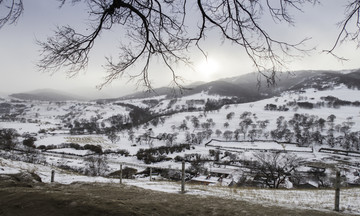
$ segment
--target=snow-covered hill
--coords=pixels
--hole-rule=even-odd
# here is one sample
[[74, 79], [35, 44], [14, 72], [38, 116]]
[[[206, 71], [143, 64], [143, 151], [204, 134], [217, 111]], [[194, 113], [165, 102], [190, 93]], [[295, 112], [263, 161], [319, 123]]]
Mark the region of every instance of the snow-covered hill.
[[[272, 159], [276, 161], [277, 165], [283, 165], [284, 174], [283, 179], [272, 179], [274, 186], [277, 180], [280, 187], [294, 188], [309, 187], [332, 187], [335, 172], [341, 169], [343, 185], [359, 185], [360, 164], [358, 160], [360, 155], [360, 91], [356, 88], [330, 80], [326, 88], [312, 86], [292, 89], [275, 96], [252, 102], [242, 103], [237, 98], [212, 94], [207, 91], [175, 98], [170, 98], [165, 95], [145, 98], [119, 99], [109, 101], [85, 102], [70, 101], [64, 102], [53, 102], [18, 100], [5, 98], [0, 101], [0, 140], [7, 140], [5, 135], [11, 127], [15, 129], [9, 143], [1, 142], [0, 156], [6, 159], [5, 168], [13, 160], [44, 164], [48, 166], [54, 166], [84, 174], [89, 174], [92, 168], [90, 157], [95, 157], [104, 163], [100, 175], [107, 176], [119, 170], [119, 165], [124, 164], [135, 169], [138, 177], [146, 175], [149, 165], [168, 178], [176, 179], [176, 172], [170, 171], [174, 168], [177, 172], [181, 167], [181, 161], [185, 161], [189, 180], [205, 182], [208, 174], [226, 184], [236, 184], [240, 186], [248, 186], [273, 187], [265, 182], [262, 167]], [[167, 170], [166, 175], [161, 170]]]

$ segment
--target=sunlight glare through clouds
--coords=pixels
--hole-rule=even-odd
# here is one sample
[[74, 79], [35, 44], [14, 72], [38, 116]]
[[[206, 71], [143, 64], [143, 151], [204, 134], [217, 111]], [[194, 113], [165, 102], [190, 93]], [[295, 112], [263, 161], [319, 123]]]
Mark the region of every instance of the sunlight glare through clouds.
[[211, 58], [207, 58], [207, 59], [202, 60], [198, 65], [196, 69], [202, 75], [203, 79], [207, 81], [211, 80], [212, 76], [219, 72], [219, 63], [215, 60]]

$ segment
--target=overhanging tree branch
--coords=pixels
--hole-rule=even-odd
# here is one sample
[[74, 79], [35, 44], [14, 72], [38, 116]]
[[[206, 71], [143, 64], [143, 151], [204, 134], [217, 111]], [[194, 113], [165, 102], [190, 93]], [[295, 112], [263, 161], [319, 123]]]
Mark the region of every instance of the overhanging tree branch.
[[12, 24], [16, 23], [19, 18], [23, 12], [24, 8], [23, 9], [23, 4], [22, 0], [0, 0], [0, 30], [6, 23]]
[[[351, 0], [353, 1], [349, 2], [345, 10], [345, 19], [337, 24], [340, 26], [340, 31], [332, 47], [328, 50], [323, 50], [323, 52], [333, 55], [335, 57], [340, 60], [349, 60], [347, 59], [339, 56], [334, 53], [335, 49], [341, 44], [346, 41], [351, 41], [356, 43], [357, 48], [359, 48], [360, 46], [360, 41], [359, 37], [360, 31], [360, 0]], [[351, 26], [350, 24], [351, 22], [355, 23]]]
[[[307, 53], [310, 49], [304, 49], [303, 45], [309, 38], [293, 43], [276, 39], [262, 25], [263, 14], [269, 14], [275, 23], [282, 22], [293, 25], [294, 21], [289, 9], [302, 10], [302, 6], [307, 3], [316, 4], [321, 0], [281, 0], [277, 1], [265, 0], [217, 0], [211, 1], [197, 0], [196, 3], [183, 0], [59, 0], [61, 8], [64, 4], [83, 4], [87, 7], [90, 17], [92, 29], [89, 34], [81, 34], [69, 26], [58, 27], [53, 37], [48, 38], [45, 42], [37, 42], [42, 48], [41, 59], [38, 65], [41, 70], [53, 73], [60, 70], [65, 70], [70, 77], [86, 69], [89, 62], [90, 52], [103, 31], [111, 29], [115, 26], [119, 26], [128, 32], [127, 37], [132, 42], [120, 47], [120, 53], [118, 58], [107, 57], [107, 74], [100, 88], [117, 79], [127, 74], [133, 79], [139, 80], [141, 84], [151, 90], [151, 82], [149, 74], [154, 59], [160, 61], [171, 74], [172, 80], [175, 85], [180, 86], [178, 73], [173, 66], [177, 64], [191, 65], [191, 61], [188, 56], [188, 52], [191, 47], [197, 47], [206, 58], [205, 50], [201, 45], [208, 29], [217, 30], [221, 33], [223, 42], [228, 41], [243, 49], [259, 73], [259, 79], [264, 77], [269, 85], [275, 84], [277, 72], [285, 68], [287, 60]], [[333, 54], [334, 49], [345, 40], [356, 41], [359, 47], [359, 40], [360, 24], [359, 20], [360, 0], [351, 0], [348, 5], [345, 19], [342, 23], [342, 28], [333, 47], [325, 52]], [[5, 8], [6, 14], [0, 18], [0, 28], [6, 24], [16, 22], [23, 11], [23, 0], [0, 0], [0, 7]], [[132, 71], [135, 65], [143, 64], [137, 72]], [[354, 21], [355, 31], [350, 31], [350, 21]], [[193, 23], [198, 24], [195, 31], [189, 31]], [[187, 12], [191, 6], [197, 10], [191, 14]], [[193, 14], [197, 14], [194, 20]]]

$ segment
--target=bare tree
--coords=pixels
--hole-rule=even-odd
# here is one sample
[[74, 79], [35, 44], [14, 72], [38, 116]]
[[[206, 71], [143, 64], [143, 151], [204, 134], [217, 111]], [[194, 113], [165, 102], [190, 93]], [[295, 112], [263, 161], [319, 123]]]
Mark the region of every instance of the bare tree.
[[[65, 68], [69, 75], [73, 76], [86, 68], [89, 61], [89, 54], [99, 36], [105, 31], [120, 25], [127, 32], [127, 36], [132, 43], [121, 46], [118, 61], [110, 57], [107, 58], [107, 75], [100, 88], [114, 80], [123, 76], [133, 65], [143, 64], [139, 72], [131, 75], [131, 78], [138, 79], [146, 88], [151, 88], [151, 83], [149, 79], [149, 69], [154, 58], [161, 60], [171, 73], [173, 83], [179, 86], [179, 78], [174, 68], [174, 64], [181, 63], [187, 65], [191, 63], [186, 53], [190, 48], [197, 47], [206, 57], [206, 54], [201, 47], [201, 42], [205, 37], [209, 28], [220, 31], [224, 41], [229, 41], [238, 46], [243, 48], [259, 72], [259, 78], [265, 77], [269, 84], [274, 84], [276, 77], [276, 72], [283, 68], [286, 58], [295, 56], [308, 50], [301, 48], [306, 39], [294, 43], [278, 40], [268, 33], [261, 23], [261, 18], [270, 13], [274, 23], [284, 22], [293, 25], [294, 21], [290, 11], [294, 9], [301, 11], [304, 4], [317, 4], [321, 0], [281, 0], [277, 1], [265, 0], [237, 0], [209, 1], [199, 0], [195, 1], [179, 0], [58, 0], [61, 6], [68, 3], [73, 4], [84, 4], [92, 22], [89, 27], [90, 33], [86, 34], [80, 33], [69, 26], [58, 27], [53, 37], [48, 38], [46, 42], [38, 42], [42, 49], [42, 58], [39, 64], [39, 68], [45, 71], [54, 72]], [[359, 35], [360, 27], [359, 22], [360, 0], [352, 0], [347, 2], [344, 20], [340, 23], [341, 30], [333, 47], [326, 52], [332, 53], [339, 44], [347, 40], [356, 41], [359, 47]], [[23, 0], [0, 0], [0, 9], [5, 12], [0, 17], [0, 29], [7, 23], [15, 23], [23, 12]], [[355, 24], [355, 29], [349, 27], [352, 20]], [[187, 25], [190, 23], [199, 23], [196, 27]]]
[[259, 164], [257, 173], [259, 177], [263, 180], [264, 184], [270, 188], [278, 188], [281, 184], [285, 183], [286, 178], [291, 176], [294, 172], [297, 167], [299, 166], [300, 158], [296, 157], [296, 155], [290, 154], [285, 154], [278, 152], [273, 152], [269, 153], [258, 153], [253, 155], [258, 159]]
[[95, 176], [100, 176], [105, 174], [108, 170], [107, 158], [105, 156], [99, 155], [90, 156], [85, 158], [84, 160], [85, 162], [85, 173], [86, 175]]

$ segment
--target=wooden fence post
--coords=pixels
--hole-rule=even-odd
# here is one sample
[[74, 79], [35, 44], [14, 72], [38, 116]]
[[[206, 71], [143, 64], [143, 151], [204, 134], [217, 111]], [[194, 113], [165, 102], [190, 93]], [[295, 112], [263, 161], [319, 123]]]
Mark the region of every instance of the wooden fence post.
[[56, 171], [52, 170], [51, 175], [51, 183], [53, 183], [54, 182], [55, 172]]
[[122, 172], [123, 172], [122, 168], [122, 164], [120, 164], [120, 184], [122, 184]]
[[337, 171], [336, 173], [335, 188], [335, 209], [333, 210], [338, 211], [339, 211], [340, 201], [340, 171]]
[[182, 161], [182, 176], [181, 189], [181, 193], [185, 193], [185, 161]]
[[149, 174], [150, 178], [150, 181], [152, 181], [152, 167], [150, 167], [150, 176]]

